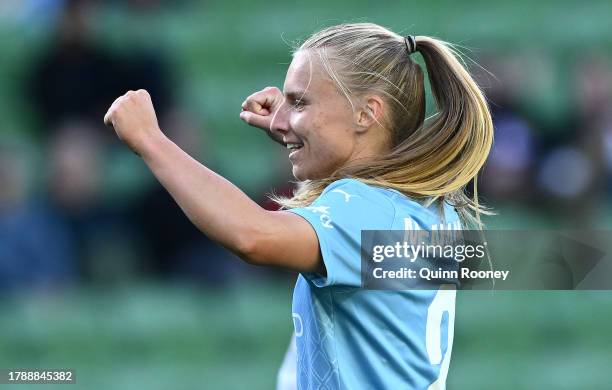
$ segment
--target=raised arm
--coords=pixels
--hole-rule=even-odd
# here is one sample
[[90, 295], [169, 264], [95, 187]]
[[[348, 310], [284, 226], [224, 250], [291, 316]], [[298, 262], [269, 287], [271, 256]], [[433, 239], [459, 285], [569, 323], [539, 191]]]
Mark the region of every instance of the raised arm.
[[105, 124], [113, 127], [119, 138], [141, 157], [159, 181], [171, 195], [194, 225], [208, 236], [230, 250], [249, 263], [281, 267], [301, 272], [323, 271], [317, 236], [310, 224], [299, 216], [288, 212], [275, 212], [264, 210], [232, 183], [201, 164], [186, 153], [164, 135], [159, 127], [150, 96], [145, 90], [129, 92], [116, 100], [109, 109], [104, 119]]

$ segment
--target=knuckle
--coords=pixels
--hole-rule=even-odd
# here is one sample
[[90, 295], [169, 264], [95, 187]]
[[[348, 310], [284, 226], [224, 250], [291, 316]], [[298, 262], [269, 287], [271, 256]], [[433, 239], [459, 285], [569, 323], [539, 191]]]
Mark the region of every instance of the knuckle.
[[264, 100], [267, 93], [263, 91], [260, 91], [250, 96], [248, 100], [247, 99], [248, 104], [252, 104], [257, 103]]

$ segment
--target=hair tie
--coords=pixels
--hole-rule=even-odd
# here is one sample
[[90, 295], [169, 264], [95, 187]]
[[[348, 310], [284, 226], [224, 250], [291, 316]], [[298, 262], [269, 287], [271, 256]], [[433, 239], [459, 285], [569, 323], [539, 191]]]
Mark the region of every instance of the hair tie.
[[410, 35], [407, 36], [403, 38], [409, 55], [415, 52], [417, 48], [416, 40], [415, 40], [414, 36]]

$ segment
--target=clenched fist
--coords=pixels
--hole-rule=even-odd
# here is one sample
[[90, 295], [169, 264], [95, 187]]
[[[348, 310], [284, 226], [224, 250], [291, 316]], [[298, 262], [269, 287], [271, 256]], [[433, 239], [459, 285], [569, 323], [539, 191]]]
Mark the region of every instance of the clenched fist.
[[267, 87], [251, 95], [242, 103], [242, 112], [239, 114], [241, 119], [250, 125], [265, 130], [268, 135], [275, 141], [284, 145], [281, 134], [271, 128], [272, 121], [278, 110], [282, 105], [284, 101], [284, 95], [277, 87]]
[[130, 91], [115, 100], [108, 110], [104, 118], [105, 125], [113, 127], [118, 137], [132, 149], [136, 154], [141, 155], [146, 143], [158, 137], [164, 137], [159, 127], [157, 119], [150, 95], [146, 90], [141, 89], [137, 91]]

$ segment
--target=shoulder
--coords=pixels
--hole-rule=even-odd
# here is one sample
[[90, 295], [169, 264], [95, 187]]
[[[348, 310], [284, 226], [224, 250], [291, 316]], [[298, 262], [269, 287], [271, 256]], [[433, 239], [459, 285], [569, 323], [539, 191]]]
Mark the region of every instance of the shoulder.
[[342, 179], [333, 182], [327, 186], [320, 196], [308, 206], [289, 210], [304, 217], [316, 215], [325, 228], [332, 228], [356, 226], [362, 229], [389, 229], [395, 216], [395, 208], [388, 198], [379, 190], [356, 179]]
[[359, 180], [350, 178], [346, 178], [335, 181], [328, 185], [317, 200], [336, 201], [347, 203], [355, 202], [354, 204], [372, 203], [376, 204], [380, 207], [392, 207], [392, 202], [386, 189], [369, 185], [364, 183]]
[[324, 191], [319, 199], [329, 202], [330, 198], [341, 201], [343, 196], [345, 202], [355, 199], [353, 205], [363, 210], [368, 208], [367, 214], [378, 213], [382, 216], [393, 217], [392, 229], [410, 229], [417, 228], [429, 230], [434, 229], [448, 229], [455, 230], [460, 227], [459, 216], [451, 205], [445, 203], [441, 209], [438, 204], [428, 204], [423, 200], [414, 199], [394, 189], [366, 184], [356, 179], [341, 179], [330, 184]]

